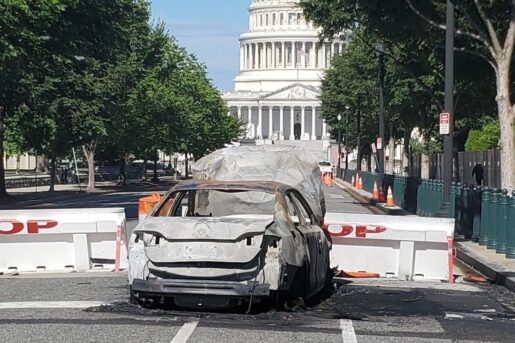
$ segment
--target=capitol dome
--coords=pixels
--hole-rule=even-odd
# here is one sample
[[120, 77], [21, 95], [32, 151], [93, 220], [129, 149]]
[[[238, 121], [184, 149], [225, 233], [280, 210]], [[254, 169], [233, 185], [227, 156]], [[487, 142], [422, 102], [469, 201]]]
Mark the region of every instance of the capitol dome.
[[247, 138], [299, 140], [321, 140], [327, 136], [327, 128], [320, 116], [320, 104], [319, 100], [321, 81], [324, 71], [330, 67], [333, 56], [340, 53], [347, 44], [338, 39], [320, 44], [319, 39], [320, 29], [305, 20], [301, 9], [298, 5], [301, 0], [251, 0], [249, 8], [248, 31], [240, 35], [240, 73], [234, 78], [235, 84], [234, 91], [224, 94], [224, 98], [233, 113], [247, 122], [248, 129]]

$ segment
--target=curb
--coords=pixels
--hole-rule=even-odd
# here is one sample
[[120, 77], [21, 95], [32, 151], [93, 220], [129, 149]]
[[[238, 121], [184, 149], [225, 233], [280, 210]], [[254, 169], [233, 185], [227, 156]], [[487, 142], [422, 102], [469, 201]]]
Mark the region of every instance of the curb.
[[368, 204], [366, 207], [375, 214], [384, 215], [405, 215], [407, 214], [403, 209], [398, 207], [392, 208], [388, 208], [382, 203], [380, 203], [373, 199], [369, 196], [364, 195], [353, 189], [351, 185], [345, 181], [336, 178], [332, 180], [339, 187], [350, 195], [356, 200], [362, 203]]
[[510, 291], [515, 292], [515, 272], [507, 270], [497, 263], [480, 254], [473, 251], [460, 242], [455, 242], [454, 244], [456, 252], [456, 257], [494, 282], [495, 284], [503, 286]]
[[349, 185], [347, 185], [344, 181], [335, 178], [333, 181], [337, 186], [347, 193], [353, 198], [359, 202], [365, 204], [364, 206], [372, 212], [372, 213], [380, 215], [380, 214], [384, 214], [384, 212], [377, 208], [375, 205], [370, 202], [370, 199], [358, 193], [351, 189]]

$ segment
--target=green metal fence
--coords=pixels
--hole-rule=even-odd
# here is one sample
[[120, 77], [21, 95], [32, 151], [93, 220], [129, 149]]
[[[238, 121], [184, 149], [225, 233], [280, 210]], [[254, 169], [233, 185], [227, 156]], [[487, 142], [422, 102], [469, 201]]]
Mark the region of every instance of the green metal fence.
[[[515, 191], [510, 195], [507, 190], [491, 189], [467, 184], [453, 183], [450, 190], [449, 216], [456, 219], [455, 233], [470, 239], [511, 259], [515, 259]], [[436, 216], [442, 207], [443, 195], [443, 182], [436, 180], [432, 180], [390, 175], [386, 175], [381, 179], [378, 175], [368, 172], [360, 172], [363, 182], [363, 189], [371, 193], [375, 182], [386, 192], [387, 188], [391, 185], [395, 204], [408, 211], [421, 216]], [[348, 182], [355, 175], [352, 171], [345, 171], [344, 178]]]

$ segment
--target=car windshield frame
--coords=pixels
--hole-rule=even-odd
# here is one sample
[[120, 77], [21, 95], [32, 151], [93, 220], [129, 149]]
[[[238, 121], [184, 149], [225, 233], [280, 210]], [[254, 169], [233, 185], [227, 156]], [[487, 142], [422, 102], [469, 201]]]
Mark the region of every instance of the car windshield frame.
[[[199, 217], [206, 217], [217, 218], [229, 216], [251, 216], [266, 215], [275, 216], [275, 207], [278, 200], [278, 193], [264, 188], [235, 188], [203, 188], [183, 189], [173, 190], [166, 194], [161, 202], [152, 213], [152, 217], [188, 217], [192, 218]], [[252, 195], [256, 195], [260, 193], [263, 195], [269, 195], [272, 199], [267, 202], [260, 202], [248, 203], [248, 205], [259, 206], [269, 206], [266, 211], [268, 213], [237, 213], [235, 207], [235, 213], [228, 213], [223, 215], [203, 214], [196, 212], [199, 200], [198, 196], [200, 192], [220, 192], [219, 196], [224, 193], [236, 193]], [[184, 213], [185, 205], [188, 212]]]

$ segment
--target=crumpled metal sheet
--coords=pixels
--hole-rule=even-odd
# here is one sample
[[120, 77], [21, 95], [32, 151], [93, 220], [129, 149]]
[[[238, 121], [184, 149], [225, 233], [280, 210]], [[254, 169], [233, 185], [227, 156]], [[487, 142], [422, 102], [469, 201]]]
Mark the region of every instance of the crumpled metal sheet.
[[[217, 180], [234, 181], [238, 180], [257, 181], [274, 181], [286, 184], [295, 188], [300, 191], [309, 203], [319, 223], [323, 222], [326, 210], [325, 201], [318, 162], [315, 156], [298, 147], [281, 145], [264, 145], [260, 146], [244, 146], [227, 148], [216, 151], [204, 157], [193, 164], [192, 169], [194, 179], [203, 180]], [[255, 199], [247, 199], [248, 194], [240, 194], [242, 203], [259, 202]]]

